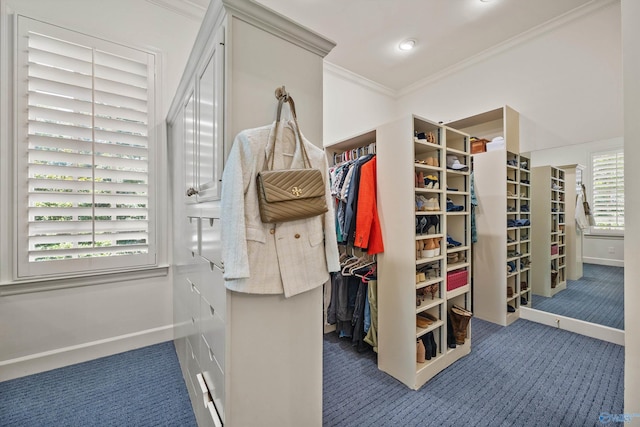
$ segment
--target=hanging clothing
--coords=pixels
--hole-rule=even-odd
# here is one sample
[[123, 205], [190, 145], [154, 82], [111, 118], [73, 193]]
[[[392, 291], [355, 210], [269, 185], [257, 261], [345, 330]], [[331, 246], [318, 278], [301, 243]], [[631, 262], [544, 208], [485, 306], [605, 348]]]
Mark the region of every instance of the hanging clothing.
[[581, 230], [585, 230], [589, 228], [590, 224], [584, 209], [584, 201], [582, 193], [577, 194], [575, 212], [575, 219], [577, 227]]
[[471, 242], [476, 243], [478, 239], [477, 233], [476, 216], [475, 211], [478, 204], [478, 200], [475, 191], [474, 174], [473, 170], [470, 174], [470, 190], [471, 212]]
[[368, 297], [370, 313], [370, 317], [371, 321], [370, 326], [364, 339], [365, 342], [372, 346], [374, 352], [378, 353], [377, 340], [377, 325], [378, 321], [377, 298], [377, 280], [369, 280], [368, 285]]
[[304, 144], [312, 167], [323, 170], [328, 211], [323, 215], [301, 220], [272, 224], [263, 223], [260, 217], [256, 184], [256, 174], [262, 169], [268, 154], [274, 149], [274, 170], [294, 168], [304, 168], [302, 153], [296, 139], [295, 123], [290, 121], [278, 127], [278, 135], [274, 135], [275, 124], [242, 131], [236, 136], [224, 169], [222, 180], [221, 214], [222, 257], [224, 264], [224, 276], [226, 288], [234, 291], [257, 294], [283, 294], [289, 297], [323, 285], [329, 278], [329, 272], [340, 270], [339, 258], [334, 223], [333, 200], [330, 193], [327, 162], [324, 152], [303, 137], [300, 143]]
[[377, 184], [376, 182], [377, 158], [373, 157], [372, 159], [361, 166], [360, 177], [360, 182], [357, 202], [356, 219], [354, 246], [367, 250], [367, 254], [375, 254], [383, 252], [384, 248], [381, 229], [377, 209]]

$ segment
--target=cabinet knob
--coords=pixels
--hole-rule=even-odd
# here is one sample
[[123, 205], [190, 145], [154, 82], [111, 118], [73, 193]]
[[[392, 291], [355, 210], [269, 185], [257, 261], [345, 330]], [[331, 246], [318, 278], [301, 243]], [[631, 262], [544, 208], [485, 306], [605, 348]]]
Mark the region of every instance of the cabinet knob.
[[192, 195], [198, 194], [198, 190], [192, 187], [191, 187], [187, 189], [186, 194], [189, 197], [194, 196]]

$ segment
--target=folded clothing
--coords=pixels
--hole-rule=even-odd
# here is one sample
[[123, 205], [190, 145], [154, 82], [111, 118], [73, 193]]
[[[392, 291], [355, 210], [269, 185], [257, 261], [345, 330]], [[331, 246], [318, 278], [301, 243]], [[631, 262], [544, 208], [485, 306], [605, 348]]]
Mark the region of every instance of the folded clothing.
[[464, 206], [460, 205], [455, 205], [451, 199], [447, 199], [447, 206], [446, 211], [449, 212], [458, 211], [462, 211], [464, 210]]

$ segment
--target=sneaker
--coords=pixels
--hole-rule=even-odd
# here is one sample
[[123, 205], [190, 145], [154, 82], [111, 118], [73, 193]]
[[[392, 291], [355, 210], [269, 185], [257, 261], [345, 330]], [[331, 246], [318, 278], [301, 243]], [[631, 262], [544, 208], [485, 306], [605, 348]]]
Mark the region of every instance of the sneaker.
[[459, 205], [455, 205], [451, 199], [447, 199], [447, 209], [446, 207], [447, 212], [451, 212], [462, 211], [464, 210], [464, 206]]
[[440, 211], [440, 208], [439, 203], [437, 198], [434, 197], [432, 198], [427, 199], [425, 206], [425, 210], [430, 211]]

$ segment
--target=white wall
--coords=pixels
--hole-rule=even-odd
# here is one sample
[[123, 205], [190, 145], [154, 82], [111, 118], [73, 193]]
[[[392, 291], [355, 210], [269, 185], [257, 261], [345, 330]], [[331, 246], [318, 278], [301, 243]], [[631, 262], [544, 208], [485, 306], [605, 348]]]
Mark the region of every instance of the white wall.
[[[640, 85], [640, 52], [637, 47], [640, 39], [640, 28], [637, 24], [640, 20], [640, 3], [636, 0], [622, 0], [622, 26], [624, 61], [623, 67], [624, 77], [624, 97], [625, 177], [626, 182], [635, 183], [625, 188], [625, 211], [632, 213], [640, 212], [640, 188], [636, 183], [640, 182], [640, 169], [636, 164], [640, 156], [640, 145], [637, 140], [640, 133]], [[634, 256], [633, 262], [626, 263], [625, 272], [625, 403], [624, 412], [631, 414], [640, 414], [640, 344], [640, 311], [637, 306], [640, 301], [640, 287], [637, 282], [640, 275], [640, 265], [637, 261], [640, 250], [640, 223], [636, 221], [629, 221], [625, 226], [625, 252]], [[630, 423], [634, 426], [640, 426], [640, 418], [636, 416]]]
[[[487, 55], [466, 67], [460, 67], [443, 78], [404, 89], [399, 104], [399, 113], [415, 113], [433, 120], [447, 122], [467, 117], [508, 104], [520, 113], [521, 151], [530, 151], [572, 144], [611, 139], [622, 135], [621, 47], [620, 40], [620, 3], [601, 1], [605, 6], [566, 22], [560, 21], [556, 27], [538, 31], [534, 36], [507, 43], [499, 53]], [[595, 122], [599, 125], [597, 131], [587, 125]]]
[[396, 118], [396, 107], [395, 92], [385, 87], [370, 81], [332, 64], [325, 62], [324, 69], [324, 77], [323, 138], [325, 146], [345, 139], [371, 129]]
[[[18, 288], [11, 284], [13, 251], [12, 242], [11, 143], [7, 129], [12, 107], [6, 94], [11, 81], [8, 75], [11, 43], [8, 25], [13, 17], [7, 13], [14, 12], [127, 45], [147, 49], [160, 54], [161, 71], [159, 81], [161, 106], [158, 112], [156, 126], [161, 137], [158, 142], [160, 171], [167, 170], [165, 117], [199, 27], [200, 23], [143, 0], [0, 0], [0, 52], [0, 89], [3, 93], [0, 107], [0, 283], [7, 286], [0, 287], [0, 381], [162, 341], [172, 339], [172, 287], [166, 266], [169, 260], [167, 227], [168, 221], [168, 194], [159, 194], [159, 230], [163, 230], [158, 237], [159, 263], [165, 267], [135, 280], [130, 276], [108, 280], [100, 285], [89, 278], [87, 286], [24, 294], [13, 294]], [[169, 188], [164, 177], [158, 188]], [[45, 287], [51, 283], [41, 283], [36, 286]]]
[[[583, 178], [587, 191], [589, 201], [591, 202], [591, 180], [590, 165], [592, 153], [623, 148], [624, 144], [623, 137], [599, 141], [595, 141], [587, 143], [571, 145], [543, 150], [537, 150], [530, 153], [532, 167], [548, 165], [557, 166], [577, 163], [585, 166]], [[583, 241], [583, 262], [589, 263], [618, 266], [624, 266], [624, 240], [622, 236], [611, 237], [607, 236], [598, 236], [586, 234]]]

